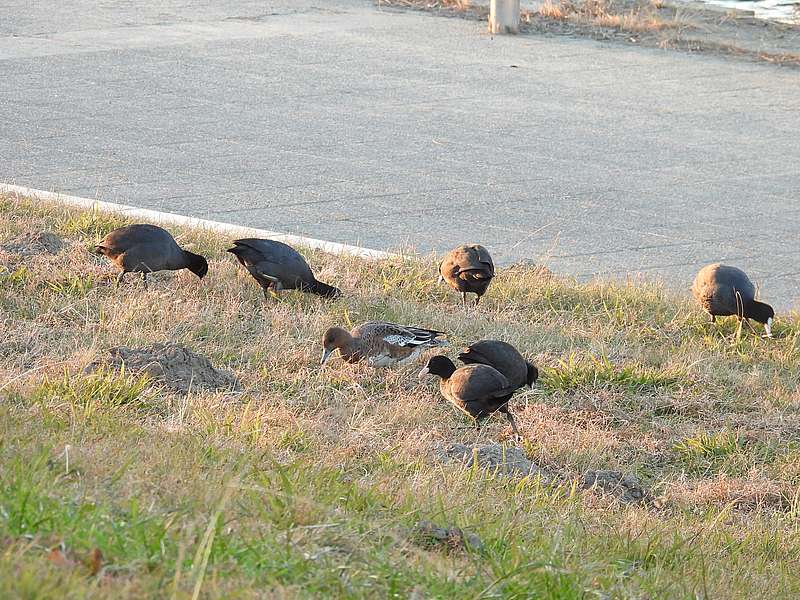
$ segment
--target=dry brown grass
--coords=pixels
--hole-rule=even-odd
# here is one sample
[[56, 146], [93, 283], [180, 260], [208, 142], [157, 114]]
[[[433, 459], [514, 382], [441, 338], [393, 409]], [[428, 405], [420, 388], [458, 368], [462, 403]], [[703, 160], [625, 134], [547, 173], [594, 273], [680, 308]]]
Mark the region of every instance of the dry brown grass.
[[800, 507], [797, 496], [797, 488], [782, 486], [777, 482], [769, 479], [755, 479], [733, 478], [723, 474], [712, 479], [688, 482], [675, 486], [665, 494], [674, 502], [693, 510], [709, 507], [724, 507], [747, 511], [797, 511]]
[[604, 29], [612, 29], [634, 33], [651, 33], [671, 29], [687, 28], [688, 23], [676, 16], [666, 19], [658, 14], [660, 5], [656, 3], [641, 4], [628, 2], [620, 3], [609, 0], [559, 0], [555, 2], [547, 0], [536, 13], [525, 12], [522, 19], [529, 23], [537, 16], [558, 20], [562, 20], [581, 25]]
[[384, 5], [414, 8], [423, 8], [429, 10], [442, 10], [440, 9], [450, 10], [465, 11], [472, 8], [472, 4], [470, 0], [376, 0], [378, 6]]
[[[49, 229], [64, 237], [66, 246], [56, 255], [0, 254], [0, 398], [0, 595], [13, 598], [31, 589], [68, 589], [76, 597], [161, 596], [164, 581], [177, 581], [178, 597], [187, 597], [201, 576], [191, 557], [206, 547], [212, 548], [201, 587], [209, 597], [254, 596], [267, 589], [277, 597], [345, 597], [406, 596], [418, 588], [425, 597], [477, 596], [489, 586], [505, 597], [581, 598], [600, 591], [615, 597], [639, 597], [644, 589], [675, 596], [745, 597], [800, 586], [797, 575], [776, 565], [800, 551], [793, 498], [800, 484], [800, 417], [796, 407], [800, 324], [781, 314], [771, 342], [748, 334], [737, 340], [731, 323], [712, 326], [690, 302], [653, 285], [596, 281], [580, 285], [541, 270], [518, 267], [500, 273], [478, 310], [463, 311], [458, 296], [436, 285], [435, 261], [425, 256], [372, 262], [308, 251], [319, 278], [341, 287], [345, 296], [335, 303], [291, 292], [268, 304], [248, 274], [225, 252], [226, 241], [206, 232], [177, 230], [180, 243], [209, 257], [210, 273], [202, 282], [187, 272], [154, 275], [148, 292], [137, 281], [114, 289], [112, 267], [87, 249], [120, 219], [42, 204], [34, 199], [0, 197], [0, 240]], [[511, 441], [505, 420], [493, 419], [478, 433], [441, 399], [433, 381], [418, 382], [415, 369], [377, 371], [332, 360], [324, 370], [318, 366], [321, 333], [331, 324], [350, 324], [375, 317], [448, 331], [454, 346], [479, 338], [505, 338], [534, 360], [543, 374], [535, 390], [518, 394], [513, 401], [528, 457], [561, 484], [497, 479], [437, 459], [442, 445]], [[100, 381], [126, 402], [113, 403], [82, 370], [111, 346], [138, 347], [167, 340], [184, 344], [237, 374], [243, 390], [179, 394], [113, 373]], [[476, 531], [486, 546], [484, 553], [443, 554], [413, 545], [404, 532], [419, 518]], [[597, 492], [580, 492], [577, 484], [588, 469], [612, 469], [637, 475], [656, 497], [652, 505], [626, 506]], [[66, 555], [80, 557], [99, 547], [107, 564], [98, 579], [47, 563], [47, 551], [64, 542]], [[212, 540], [203, 542], [212, 514], [223, 519]], [[717, 565], [713, 572], [697, 568], [705, 560]], [[540, 559], [553, 568], [524, 567]]]

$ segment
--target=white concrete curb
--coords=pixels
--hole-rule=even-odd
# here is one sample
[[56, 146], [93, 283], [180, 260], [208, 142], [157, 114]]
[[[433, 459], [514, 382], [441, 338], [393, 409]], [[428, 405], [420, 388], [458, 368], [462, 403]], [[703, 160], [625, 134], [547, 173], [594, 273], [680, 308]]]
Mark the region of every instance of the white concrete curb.
[[229, 235], [234, 238], [251, 237], [268, 238], [290, 244], [295, 244], [335, 254], [345, 254], [370, 259], [397, 258], [399, 255], [382, 251], [306, 237], [197, 218], [91, 199], [67, 195], [16, 185], [0, 183], [0, 193], [15, 193], [19, 195], [72, 206], [120, 214], [130, 217], [160, 224], [178, 225], [208, 230]]

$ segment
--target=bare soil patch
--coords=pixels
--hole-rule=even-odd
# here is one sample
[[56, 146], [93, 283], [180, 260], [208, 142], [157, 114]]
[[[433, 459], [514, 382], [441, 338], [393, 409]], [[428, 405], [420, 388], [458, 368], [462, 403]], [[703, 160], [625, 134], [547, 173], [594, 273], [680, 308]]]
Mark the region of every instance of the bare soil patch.
[[551, 479], [552, 475], [543, 470], [528, 459], [523, 448], [504, 446], [500, 444], [489, 444], [474, 448], [457, 442], [443, 449], [442, 458], [448, 461], [459, 461], [468, 467], [476, 466], [504, 476], [515, 477], [523, 477], [531, 475], [540, 475], [547, 480]]
[[44, 231], [18, 235], [4, 242], [0, 248], [5, 253], [23, 256], [29, 256], [46, 253], [46, 254], [55, 255], [63, 248], [64, 244], [62, 238], [55, 233]]

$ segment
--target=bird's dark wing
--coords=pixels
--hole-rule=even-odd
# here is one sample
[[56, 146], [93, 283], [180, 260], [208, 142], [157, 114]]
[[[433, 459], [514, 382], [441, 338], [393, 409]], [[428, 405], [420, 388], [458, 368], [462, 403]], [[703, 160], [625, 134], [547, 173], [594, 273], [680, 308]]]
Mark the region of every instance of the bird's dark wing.
[[487, 402], [512, 395], [515, 389], [506, 378], [497, 370], [489, 366], [476, 364], [460, 368], [450, 378], [450, 389], [452, 394], [457, 397], [464, 403], [479, 402], [483, 401]]

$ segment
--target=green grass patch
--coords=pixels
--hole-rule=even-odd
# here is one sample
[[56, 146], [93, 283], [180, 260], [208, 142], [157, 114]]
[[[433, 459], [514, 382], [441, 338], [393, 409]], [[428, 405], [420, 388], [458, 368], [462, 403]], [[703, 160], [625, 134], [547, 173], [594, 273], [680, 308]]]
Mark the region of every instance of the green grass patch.
[[54, 379], [47, 377], [34, 389], [31, 395], [31, 401], [35, 403], [48, 404], [62, 402], [85, 418], [90, 418], [97, 412], [129, 405], [142, 406], [154, 397], [151, 388], [154, 382], [147, 374], [127, 374], [124, 369], [116, 371], [106, 367], [101, 367], [89, 374], [75, 374], [65, 371], [61, 377]]
[[68, 211], [58, 223], [57, 228], [59, 233], [69, 236], [78, 237], [92, 247], [113, 230], [129, 223], [128, 220], [116, 215], [96, 210], [86, 211]]
[[650, 392], [673, 389], [682, 383], [682, 378], [674, 372], [666, 372], [636, 364], [615, 365], [605, 356], [579, 356], [572, 353], [567, 359], [559, 361], [559, 366], [545, 372], [541, 383], [550, 391], [569, 391], [588, 388], [613, 388], [629, 392]]
[[739, 437], [735, 432], [725, 431], [711, 433], [703, 432], [691, 437], [685, 438], [674, 445], [674, 450], [679, 454], [687, 458], [691, 458], [714, 459], [724, 457], [739, 451], [743, 447]]
[[95, 287], [96, 283], [94, 277], [90, 276], [85, 276], [65, 274], [60, 279], [46, 282], [46, 284], [54, 293], [72, 296], [79, 298], [83, 298]]
[[31, 271], [26, 266], [22, 265], [17, 267], [13, 270], [6, 269], [0, 272], [0, 285], [4, 288], [12, 288], [21, 287], [30, 279]]

